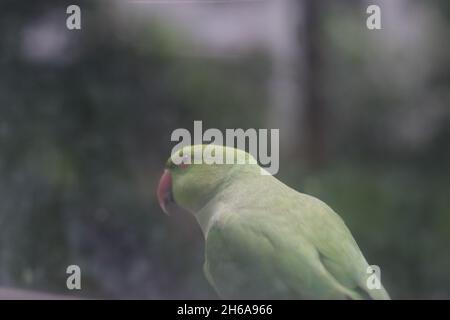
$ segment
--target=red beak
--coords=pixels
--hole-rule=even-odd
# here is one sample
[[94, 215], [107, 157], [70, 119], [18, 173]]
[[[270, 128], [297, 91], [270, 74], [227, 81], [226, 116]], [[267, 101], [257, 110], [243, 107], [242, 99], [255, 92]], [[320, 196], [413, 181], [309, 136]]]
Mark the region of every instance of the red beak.
[[167, 169], [165, 169], [163, 175], [161, 176], [157, 190], [157, 195], [159, 203], [163, 211], [167, 214], [169, 214], [168, 210], [167, 209], [169, 203], [173, 202], [172, 189], [172, 181], [170, 171]]

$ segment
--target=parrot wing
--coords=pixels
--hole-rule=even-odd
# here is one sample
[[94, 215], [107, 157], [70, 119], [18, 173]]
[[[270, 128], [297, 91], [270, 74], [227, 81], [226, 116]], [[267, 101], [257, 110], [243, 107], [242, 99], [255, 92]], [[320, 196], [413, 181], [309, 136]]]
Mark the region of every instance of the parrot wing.
[[301, 298], [324, 299], [390, 299], [383, 287], [379, 290], [368, 290], [366, 284], [368, 265], [351, 234], [339, 216], [320, 200], [296, 192], [297, 196], [303, 197], [300, 202], [289, 209], [285, 208], [281, 213], [273, 213], [266, 206], [253, 210], [242, 208], [237, 212], [223, 212], [218, 215], [207, 234], [206, 245], [206, 256], [204, 269], [208, 280], [220, 296], [227, 298], [266, 298], [297, 299]]
[[356, 293], [340, 284], [325, 267], [320, 258], [320, 254], [310, 242], [298, 232], [292, 232], [291, 224], [264, 223], [261, 219], [255, 223], [250, 214], [226, 214], [226, 221], [216, 221], [208, 232], [206, 244], [206, 256], [204, 269], [208, 280], [221, 297], [236, 299], [268, 299], [272, 298], [285, 299], [328, 299], [363, 298]]
[[390, 299], [388, 294], [382, 286], [378, 289], [369, 289], [367, 285], [367, 280], [372, 274], [368, 272], [368, 264], [351, 233], [339, 215], [334, 212], [328, 205], [316, 198], [301, 193], [302, 203], [308, 207], [303, 218], [308, 227], [306, 230], [308, 237], [315, 247], [319, 255], [320, 260], [328, 272], [342, 285], [351, 290], [364, 299]]

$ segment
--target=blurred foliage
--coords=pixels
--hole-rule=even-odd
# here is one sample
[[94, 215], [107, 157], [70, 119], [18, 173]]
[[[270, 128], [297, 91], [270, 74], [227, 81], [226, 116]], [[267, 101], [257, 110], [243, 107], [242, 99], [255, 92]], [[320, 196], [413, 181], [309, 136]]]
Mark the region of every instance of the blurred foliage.
[[[263, 56], [234, 61], [209, 61], [208, 65], [194, 57], [179, 57], [175, 51], [177, 38], [170, 37], [170, 30], [152, 24], [127, 35], [107, 12], [107, 7], [99, 8], [91, 2], [83, 3], [83, 29], [79, 32], [65, 30], [65, 3], [56, 6], [54, 1], [25, 4], [11, 1], [1, 3], [0, 78], [0, 175], [0, 285], [65, 292], [65, 268], [70, 264], [81, 265], [83, 280], [83, 294], [88, 296], [166, 298], [188, 297], [195, 298], [215, 297], [202, 274], [203, 253], [201, 236], [192, 220], [182, 219], [174, 224], [162, 214], [155, 200], [156, 183], [171, 149], [170, 134], [177, 127], [191, 128], [194, 119], [212, 118], [204, 123], [210, 127], [241, 127], [248, 123], [258, 127], [260, 121], [246, 107], [252, 104], [263, 106], [260, 75], [265, 64]], [[58, 54], [41, 57], [28, 55], [23, 50], [24, 33], [27, 28], [43, 32], [62, 32], [69, 42]]]
[[[264, 127], [271, 64], [267, 53], [258, 49], [237, 58], [199, 57], [183, 53], [191, 45], [186, 35], [161, 21], [152, 20], [145, 24], [117, 19], [102, 1], [80, 2], [83, 9], [83, 28], [80, 32], [65, 30], [66, 3], [1, 1], [0, 11], [0, 286], [23, 287], [65, 293], [66, 267], [71, 264], [81, 265], [83, 280], [82, 295], [93, 297], [162, 298], [216, 298], [202, 274], [203, 245], [199, 229], [190, 217], [165, 217], [159, 209], [154, 195], [157, 181], [171, 149], [170, 134], [177, 127], [192, 129], [193, 120], [203, 120], [205, 126], [220, 128]], [[327, 163], [316, 171], [309, 170], [300, 158], [282, 158], [279, 178], [295, 188], [321, 198], [343, 216], [370, 263], [381, 265], [383, 282], [394, 298], [450, 298], [450, 212], [449, 185], [450, 173], [449, 130], [450, 54], [436, 55], [427, 74], [411, 71], [421, 80], [405, 87], [406, 79], [390, 77], [389, 69], [401, 59], [389, 62], [376, 58], [383, 53], [383, 44], [374, 45], [380, 39], [363, 35], [355, 16], [355, 1], [330, 6], [323, 18], [323, 40], [325, 56], [323, 95], [327, 104]], [[449, 28], [448, 1], [431, 1], [427, 6], [441, 8], [446, 27], [424, 51], [449, 52], [444, 45]], [[409, 115], [423, 128], [417, 140], [403, 138]], [[39, 45], [51, 32], [60, 42]], [[429, 110], [437, 110], [439, 117], [429, 116]]]

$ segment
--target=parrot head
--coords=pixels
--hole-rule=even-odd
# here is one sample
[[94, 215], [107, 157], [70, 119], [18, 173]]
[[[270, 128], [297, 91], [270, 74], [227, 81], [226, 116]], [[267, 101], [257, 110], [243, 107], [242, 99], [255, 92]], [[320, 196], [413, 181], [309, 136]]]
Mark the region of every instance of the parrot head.
[[[164, 172], [160, 179], [157, 191], [157, 195], [160, 206], [165, 213], [169, 214], [172, 206], [176, 205], [194, 213], [202, 208], [219, 191], [232, 181], [232, 177], [237, 174], [250, 173], [258, 173], [259, 166], [256, 164], [256, 160], [248, 153], [238, 149], [216, 145], [195, 145], [182, 148], [177, 151], [167, 160]], [[232, 161], [226, 160], [227, 155]], [[217, 161], [217, 159], [223, 159], [223, 161]], [[196, 162], [195, 159], [201, 159]]]

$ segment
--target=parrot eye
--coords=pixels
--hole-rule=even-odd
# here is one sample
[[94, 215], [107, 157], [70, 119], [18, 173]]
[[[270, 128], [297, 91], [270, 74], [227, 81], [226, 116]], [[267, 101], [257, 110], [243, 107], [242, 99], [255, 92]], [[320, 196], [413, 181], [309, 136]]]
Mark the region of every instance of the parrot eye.
[[191, 165], [186, 163], [182, 163], [177, 166], [181, 169], [185, 169], [189, 167]]
[[190, 156], [186, 155], [184, 156], [183, 157], [182, 162], [177, 166], [181, 169], [185, 169], [189, 167], [190, 165]]

